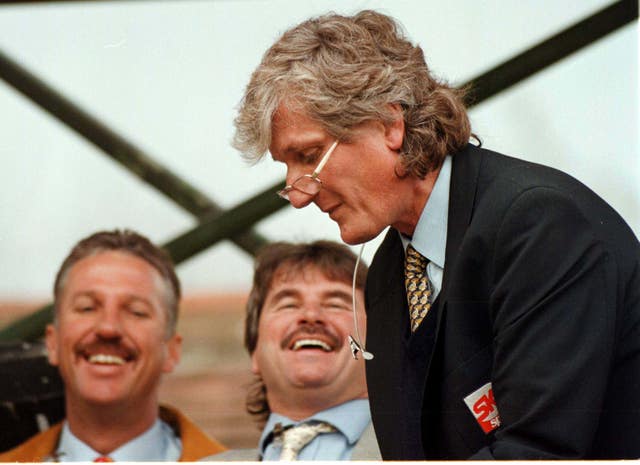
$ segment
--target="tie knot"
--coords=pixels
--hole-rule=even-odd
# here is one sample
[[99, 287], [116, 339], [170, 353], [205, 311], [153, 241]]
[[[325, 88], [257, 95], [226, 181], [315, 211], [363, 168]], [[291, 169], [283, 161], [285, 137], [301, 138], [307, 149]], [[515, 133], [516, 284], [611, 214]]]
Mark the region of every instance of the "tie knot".
[[324, 422], [307, 422], [284, 429], [281, 433], [282, 445], [282, 451], [280, 456], [280, 460], [297, 460], [298, 453], [318, 435], [322, 433], [329, 433], [337, 431], [331, 424]]
[[114, 461], [111, 457], [107, 456], [98, 456], [92, 461], [95, 462], [114, 462]]

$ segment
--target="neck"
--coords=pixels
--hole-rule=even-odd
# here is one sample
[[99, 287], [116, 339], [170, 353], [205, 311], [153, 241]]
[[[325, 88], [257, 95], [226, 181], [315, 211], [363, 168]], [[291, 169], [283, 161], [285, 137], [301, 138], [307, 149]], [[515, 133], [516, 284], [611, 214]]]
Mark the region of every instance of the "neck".
[[75, 436], [100, 454], [108, 454], [151, 428], [158, 416], [158, 408], [157, 403], [150, 404], [141, 409], [140, 405], [115, 406], [111, 405], [79, 405], [66, 401], [66, 419], [70, 429]]
[[429, 173], [423, 180], [413, 176], [402, 179], [408, 183], [405, 185], [408, 191], [405, 198], [408, 199], [406, 206], [405, 214], [395, 223], [391, 225], [397, 230], [408, 237], [412, 237], [423, 210], [432, 192], [441, 169], [439, 168]]
[[343, 397], [334, 396], [330, 397], [319, 395], [308, 388], [304, 388], [301, 392], [291, 393], [286, 399], [270, 398], [268, 400], [271, 411], [287, 417], [295, 421], [307, 419], [317, 413], [342, 404], [349, 401], [368, 397], [366, 391], [354, 396], [354, 395]]

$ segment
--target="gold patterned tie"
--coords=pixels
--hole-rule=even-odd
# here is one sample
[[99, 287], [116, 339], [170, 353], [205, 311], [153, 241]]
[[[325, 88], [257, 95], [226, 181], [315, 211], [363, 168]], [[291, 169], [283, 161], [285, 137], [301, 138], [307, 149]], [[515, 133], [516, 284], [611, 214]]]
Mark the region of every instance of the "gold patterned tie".
[[405, 283], [410, 313], [411, 331], [415, 332], [431, 307], [430, 299], [432, 294], [432, 287], [427, 275], [426, 268], [429, 261], [412, 247], [412, 245], [408, 245], [406, 252], [405, 263]]
[[297, 461], [298, 453], [318, 435], [322, 433], [328, 433], [338, 431], [331, 424], [324, 422], [315, 422], [311, 423], [303, 423], [283, 430], [281, 434], [282, 445], [282, 449], [279, 461]]

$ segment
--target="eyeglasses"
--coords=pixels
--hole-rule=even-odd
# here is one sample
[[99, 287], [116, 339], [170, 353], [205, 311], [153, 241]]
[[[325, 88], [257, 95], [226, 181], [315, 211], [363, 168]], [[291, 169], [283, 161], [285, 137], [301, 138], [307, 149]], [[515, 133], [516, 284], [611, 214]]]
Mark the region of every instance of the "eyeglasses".
[[277, 195], [290, 202], [290, 192], [294, 190], [310, 196], [314, 196], [320, 192], [322, 186], [322, 182], [318, 177], [321, 171], [329, 159], [330, 156], [338, 144], [338, 140], [336, 140], [330, 147], [324, 155], [315, 169], [311, 174], [306, 174], [298, 178], [291, 184], [286, 186], [277, 192]]

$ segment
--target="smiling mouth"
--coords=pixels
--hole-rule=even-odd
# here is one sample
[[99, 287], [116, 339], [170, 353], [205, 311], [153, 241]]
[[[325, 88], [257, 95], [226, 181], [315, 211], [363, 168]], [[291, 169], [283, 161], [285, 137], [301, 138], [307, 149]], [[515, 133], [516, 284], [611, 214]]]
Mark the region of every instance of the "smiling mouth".
[[124, 365], [126, 362], [126, 360], [120, 356], [107, 354], [95, 354], [88, 357], [87, 359], [91, 364], [106, 365]]
[[332, 348], [326, 343], [320, 340], [316, 339], [299, 339], [292, 345], [291, 350], [296, 351], [303, 349], [320, 349], [326, 352], [331, 352]]

